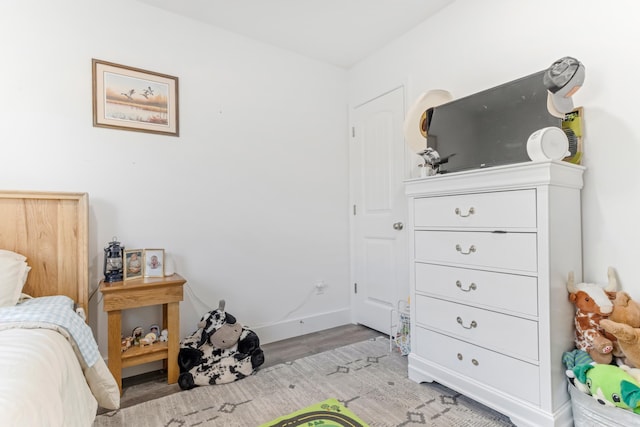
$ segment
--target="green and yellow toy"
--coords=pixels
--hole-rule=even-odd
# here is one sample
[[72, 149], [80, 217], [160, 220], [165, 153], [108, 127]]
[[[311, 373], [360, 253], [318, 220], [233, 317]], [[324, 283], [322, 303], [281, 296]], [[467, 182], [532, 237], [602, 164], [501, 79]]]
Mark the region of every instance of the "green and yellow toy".
[[573, 371], [575, 378], [583, 384], [587, 386], [592, 397], [599, 403], [603, 405], [619, 407], [630, 410], [638, 414], [640, 413], [640, 383], [633, 377], [623, 369], [615, 365], [597, 364], [584, 364], [573, 367]]

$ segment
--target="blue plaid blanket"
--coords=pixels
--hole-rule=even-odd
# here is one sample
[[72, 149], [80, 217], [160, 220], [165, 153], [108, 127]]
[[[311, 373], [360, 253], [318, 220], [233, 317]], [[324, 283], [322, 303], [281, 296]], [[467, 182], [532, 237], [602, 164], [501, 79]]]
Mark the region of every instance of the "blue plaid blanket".
[[68, 338], [84, 366], [91, 367], [97, 362], [100, 355], [97, 344], [90, 328], [80, 316], [75, 312], [73, 299], [65, 296], [51, 296], [28, 299], [14, 306], [0, 308], [0, 329], [21, 328], [33, 329], [38, 328], [47, 328], [57, 330]]

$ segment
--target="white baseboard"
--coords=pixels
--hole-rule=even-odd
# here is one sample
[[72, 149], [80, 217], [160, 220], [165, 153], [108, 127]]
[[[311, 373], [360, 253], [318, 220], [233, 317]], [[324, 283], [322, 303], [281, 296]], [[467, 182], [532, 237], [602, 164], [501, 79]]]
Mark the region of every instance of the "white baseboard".
[[318, 314], [311, 316], [288, 320], [268, 325], [261, 326], [256, 328], [249, 326], [259, 337], [261, 345], [328, 329], [352, 323], [351, 316], [349, 307], [336, 311]]

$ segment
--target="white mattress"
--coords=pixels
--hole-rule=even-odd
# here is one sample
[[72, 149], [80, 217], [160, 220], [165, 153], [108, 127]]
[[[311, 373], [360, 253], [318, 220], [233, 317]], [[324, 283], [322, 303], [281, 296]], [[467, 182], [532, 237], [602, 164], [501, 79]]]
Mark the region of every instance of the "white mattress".
[[71, 346], [65, 337], [56, 331], [47, 329], [11, 329], [0, 331], [0, 424], [10, 426], [90, 426], [95, 417], [98, 404], [88, 385], [79, 362]]

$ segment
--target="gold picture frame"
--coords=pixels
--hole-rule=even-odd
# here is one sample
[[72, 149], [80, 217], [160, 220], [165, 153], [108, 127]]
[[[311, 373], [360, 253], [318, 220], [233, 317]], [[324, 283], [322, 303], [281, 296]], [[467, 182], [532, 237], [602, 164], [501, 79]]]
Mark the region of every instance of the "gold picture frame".
[[122, 65], [96, 59], [92, 59], [93, 95], [93, 126], [98, 127], [152, 133], [179, 137], [178, 78], [173, 76]]
[[144, 258], [143, 255], [144, 251], [141, 249], [134, 249], [130, 250], [124, 250], [124, 265], [123, 272], [125, 281], [137, 278], [143, 277]]
[[165, 264], [164, 249], [144, 249], [144, 277], [164, 277], [164, 266]]

